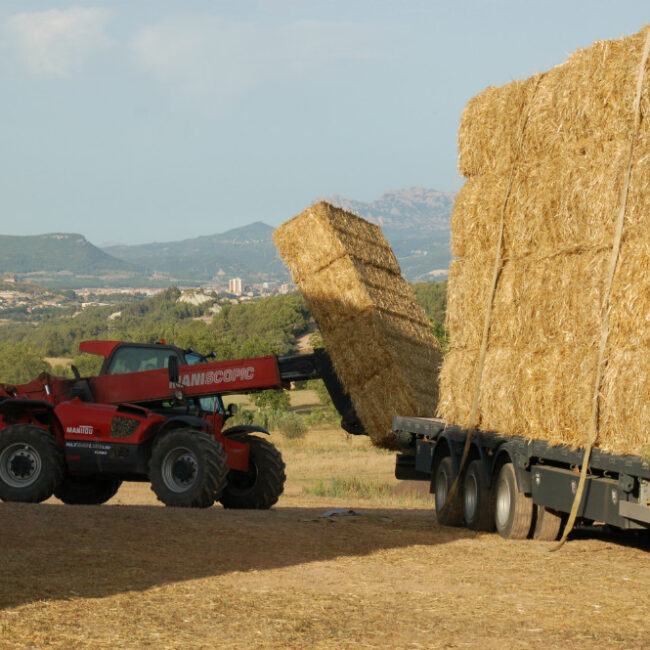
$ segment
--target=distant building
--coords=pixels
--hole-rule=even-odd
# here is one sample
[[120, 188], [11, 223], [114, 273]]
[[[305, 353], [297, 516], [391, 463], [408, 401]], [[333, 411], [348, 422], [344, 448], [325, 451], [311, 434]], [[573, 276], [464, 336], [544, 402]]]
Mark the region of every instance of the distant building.
[[242, 285], [242, 278], [233, 278], [229, 280], [229, 293], [239, 296], [242, 295], [243, 290]]
[[285, 294], [295, 290], [296, 286], [293, 284], [289, 283], [285, 283], [280, 286], [279, 291], [280, 294]]

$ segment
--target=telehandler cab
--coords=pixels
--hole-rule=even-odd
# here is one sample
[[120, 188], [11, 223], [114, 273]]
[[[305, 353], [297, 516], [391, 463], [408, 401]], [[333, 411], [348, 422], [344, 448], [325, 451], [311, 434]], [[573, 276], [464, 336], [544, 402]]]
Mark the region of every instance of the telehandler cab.
[[267, 430], [250, 424], [223, 428], [236, 409], [224, 406], [222, 395], [287, 388], [292, 381], [322, 377], [342, 418], [342, 427], [353, 434], [365, 433], [333, 369], [327, 353], [321, 349], [311, 354], [283, 357], [269, 356], [239, 360], [221, 361], [165, 343], [144, 344], [109, 341], [83, 341], [79, 350], [104, 357], [99, 376], [82, 378], [73, 366], [74, 380], [43, 373], [29, 383], [20, 385], [0, 384], [0, 499], [7, 501], [40, 502], [54, 495], [67, 504], [101, 504], [114, 496], [123, 481], [149, 481], [158, 499], [168, 506], [208, 507], [218, 500], [227, 508], [269, 509], [280, 497], [285, 483], [284, 462], [275, 446], [257, 434], [269, 435]]

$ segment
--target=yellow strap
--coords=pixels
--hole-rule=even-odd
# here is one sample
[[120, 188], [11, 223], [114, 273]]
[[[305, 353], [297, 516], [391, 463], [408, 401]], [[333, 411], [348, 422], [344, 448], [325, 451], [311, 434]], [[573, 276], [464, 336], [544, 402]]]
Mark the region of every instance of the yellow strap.
[[635, 99], [633, 108], [634, 116], [634, 122], [630, 139], [628, 157], [616, 225], [615, 235], [610, 258], [606, 283], [606, 288], [601, 308], [601, 334], [597, 367], [592, 402], [589, 430], [582, 463], [578, 485], [571, 510], [561, 540], [549, 550], [555, 551], [562, 547], [574, 525], [582, 499], [592, 447], [597, 437], [599, 426], [599, 405], [602, 379], [605, 363], [605, 352], [609, 334], [609, 320], [611, 291], [619, 257], [630, 182], [634, 146], [640, 123], [640, 104], [646, 65], [650, 52], [650, 27], [646, 34], [646, 39], [639, 67]]

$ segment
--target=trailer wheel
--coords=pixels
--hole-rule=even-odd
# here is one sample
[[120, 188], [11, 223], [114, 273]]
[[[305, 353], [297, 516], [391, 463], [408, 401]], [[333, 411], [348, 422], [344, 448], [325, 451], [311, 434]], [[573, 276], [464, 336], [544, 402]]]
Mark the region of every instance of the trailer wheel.
[[286, 478], [284, 470], [285, 466], [281, 454], [273, 444], [256, 436], [246, 436], [238, 439], [242, 442], [249, 444], [249, 470], [246, 472], [231, 470], [228, 477], [228, 483], [220, 499], [225, 508], [238, 509], [268, 509], [277, 502], [283, 491]]
[[563, 522], [562, 516], [548, 510], [545, 506], [535, 505], [535, 522], [533, 535], [533, 539], [541, 541], [554, 541], [558, 538]]
[[221, 445], [209, 435], [198, 430], [186, 429], [178, 429], [164, 435], [154, 444], [149, 470], [151, 487], [158, 499], [168, 506], [181, 507], [210, 507], [220, 496], [226, 485], [228, 470], [226, 456]]
[[462, 526], [464, 522], [463, 509], [462, 486], [458, 491], [441, 516], [439, 513], [442, 511], [455, 478], [451, 457], [447, 456], [441, 460], [436, 469], [434, 478], [435, 498], [435, 505], [438, 521], [441, 525], [454, 526]]
[[497, 530], [502, 537], [510, 539], [526, 539], [530, 533], [533, 520], [533, 502], [531, 498], [518, 491], [514, 466], [510, 461], [502, 466], [499, 473], [496, 486], [495, 520]]
[[0, 432], [0, 499], [6, 501], [38, 503], [48, 499], [63, 480], [64, 461], [62, 449], [55, 437], [41, 427], [29, 425], [12, 425]]
[[122, 482], [120, 479], [113, 477], [74, 477], [66, 476], [60, 486], [54, 491], [54, 495], [64, 503], [70, 505], [96, 505], [103, 504], [114, 496], [117, 492]]
[[494, 515], [495, 503], [493, 490], [487, 486], [487, 479], [484, 474], [482, 461], [475, 460], [469, 463], [465, 474], [463, 490], [463, 505], [465, 525], [472, 530], [493, 532], [495, 525]]

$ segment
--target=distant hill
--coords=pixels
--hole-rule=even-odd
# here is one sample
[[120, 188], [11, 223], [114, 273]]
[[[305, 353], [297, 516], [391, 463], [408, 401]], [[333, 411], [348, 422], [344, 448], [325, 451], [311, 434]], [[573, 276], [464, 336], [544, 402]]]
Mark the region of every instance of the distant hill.
[[144, 267], [149, 273], [181, 283], [191, 283], [219, 278], [242, 277], [246, 282], [283, 281], [288, 280], [288, 273], [277, 255], [271, 237], [274, 228], [261, 222], [255, 223], [219, 234], [208, 235], [175, 242], [153, 243], [130, 246], [123, 245], [106, 247], [105, 252], [119, 259]]
[[[70, 288], [112, 286], [144, 286], [195, 285], [216, 280], [225, 281], [232, 277], [242, 277], [246, 283], [269, 281], [283, 282], [289, 279], [288, 272], [278, 255], [272, 240], [273, 227], [259, 221], [223, 233], [202, 236], [180, 241], [156, 242], [139, 245], [112, 245], [99, 248], [91, 244], [81, 234], [57, 233], [34, 236], [0, 236], [0, 273], [12, 273], [51, 288]], [[363, 202], [332, 195], [324, 199], [380, 225], [394, 250], [407, 280], [417, 282], [440, 278], [449, 266], [449, 220], [455, 195], [419, 187], [387, 192], [374, 202]]]
[[82, 274], [103, 274], [119, 271], [129, 271], [133, 270], [131, 265], [116, 259], [87, 241], [83, 235], [68, 233], [53, 233], [33, 236], [14, 236], [0, 235], [0, 273], [16, 273], [23, 274], [37, 272], [68, 272]]
[[87, 241], [83, 235], [72, 233], [50, 233], [36, 236], [16, 236], [0, 235], [0, 273], [15, 274], [20, 280], [27, 280], [49, 288], [77, 288], [87, 286], [113, 286], [134, 284], [141, 276], [138, 267], [127, 261], [117, 259]]
[[416, 186], [410, 188], [386, 192], [377, 200], [370, 202], [362, 202], [335, 195], [322, 199], [335, 205], [339, 206], [381, 226], [384, 232], [399, 231], [409, 231], [421, 233], [428, 233], [449, 230], [449, 221], [456, 193], [446, 193], [431, 189]]
[[381, 226], [384, 234], [394, 250], [406, 279], [412, 282], [419, 282], [440, 278], [448, 268], [451, 260], [450, 245], [450, 220], [455, 194], [419, 187], [391, 191], [384, 194], [377, 200], [370, 202], [362, 202], [335, 195], [322, 199], [355, 213], [364, 218]]

